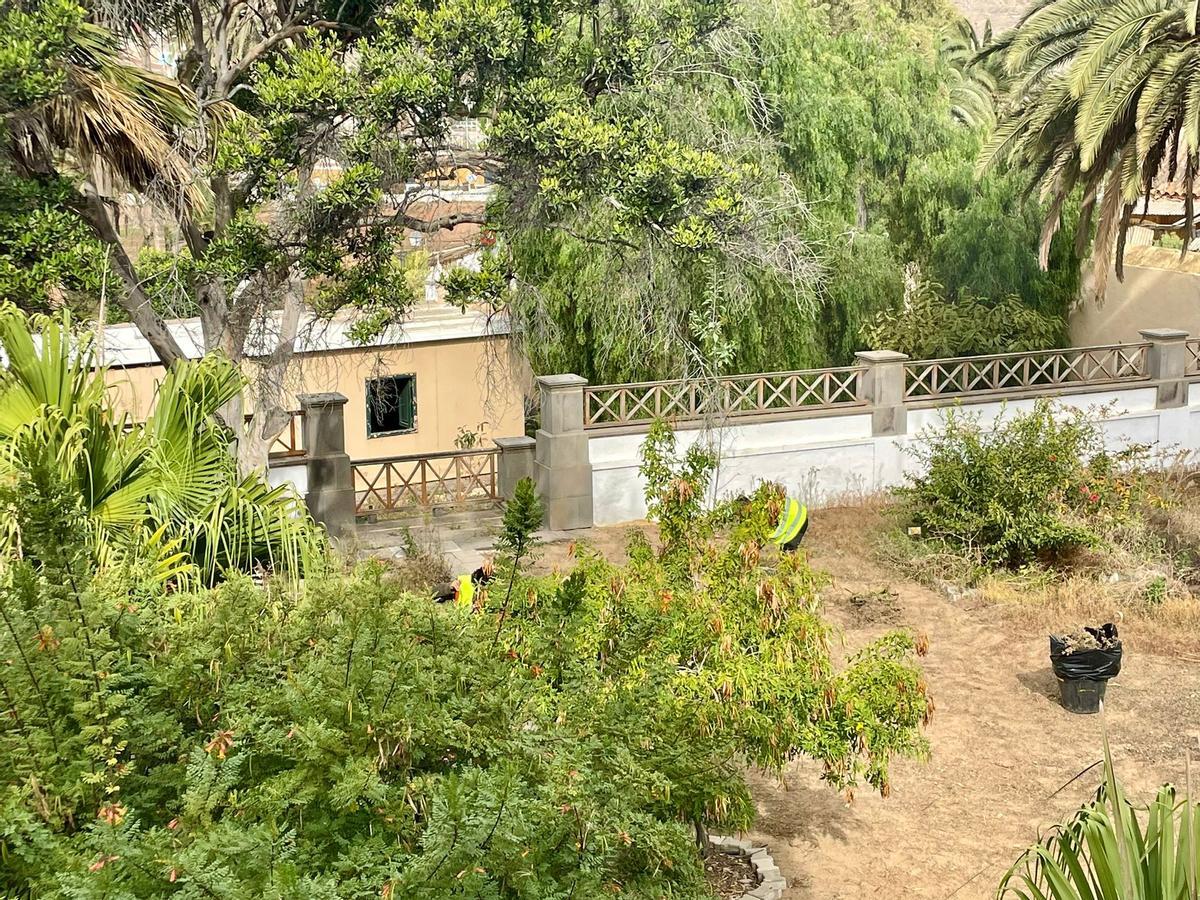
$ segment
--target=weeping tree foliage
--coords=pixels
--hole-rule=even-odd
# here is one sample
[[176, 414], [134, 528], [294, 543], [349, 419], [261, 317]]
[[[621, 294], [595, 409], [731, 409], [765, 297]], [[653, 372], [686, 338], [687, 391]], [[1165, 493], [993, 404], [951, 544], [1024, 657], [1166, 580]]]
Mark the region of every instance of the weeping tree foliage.
[[[1078, 292], [1079, 251], [1068, 241], [1055, 247], [1044, 273], [1037, 252], [1043, 209], [1025, 201], [1022, 178], [996, 172], [977, 179], [975, 168], [1006, 79], [989, 32], [980, 35], [947, 8], [934, 4], [919, 14], [909, 5], [814, 4], [746, 4], [681, 82], [646, 95], [669, 132], [733, 148], [779, 187], [755, 196], [757, 204], [790, 211], [790, 229], [776, 233], [775, 242], [795, 252], [771, 260], [728, 251], [683, 256], [596, 224], [612, 220], [608, 201], [587, 205], [563, 227], [548, 227], [526, 207], [503, 200], [492, 209], [498, 247], [484, 260], [483, 273], [462, 282], [515, 315], [535, 371], [576, 371], [594, 381], [609, 382], [846, 364], [862, 346], [870, 322], [905, 309], [905, 268], [914, 264], [963, 318], [983, 308], [1004, 316], [1013, 297], [1022, 308], [1062, 323]], [[1002, 350], [1061, 343], [1061, 327], [1023, 329]], [[996, 342], [963, 343], [961, 333], [934, 337], [973, 353], [993, 350]], [[1074, 233], [1075, 213], [1068, 207], [1066, 231]]]
[[1200, 161], [1200, 94], [1196, 89], [1200, 50], [1196, 4], [1190, 0], [1038, 0], [996, 48], [1013, 83], [1002, 118], [981, 162], [984, 169], [1003, 164], [1024, 172], [1048, 205], [1041, 237], [1041, 264], [1046, 266], [1051, 243], [1059, 229], [1064, 209], [1073, 197], [1082, 196], [1082, 235], [1095, 220], [1095, 238], [1089, 295], [1102, 299], [1115, 256], [1117, 276], [1122, 278], [1125, 238], [1131, 213], [1157, 177], [1179, 178], [1187, 185], [1185, 218], [1189, 240], [1195, 223], [1191, 197]]
[[30, 550], [22, 531], [39, 496], [23, 490], [49, 472], [61, 490], [61, 497], [87, 534], [92, 559], [99, 565], [114, 564], [155, 547], [162, 579], [211, 581], [231, 570], [249, 571], [259, 567], [298, 575], [321, 554], [322, 538], [300, 501], [289, 487], [270, 488], [260, 475], [240, 476], [229, 450], [229, 436], [215, 414], [244, 384], [237, 370], [218, 356], [172, 366], [157, 390], [153, 415], [143, 424], [132, 423], [114, 410], [106, 388], [106, 370], [95, 368], [90, 337], [72, 332], [70, 316], [28, 318], [12, 305], [0, 309], [0, 341], [8, 364], [0, 373], [0, 475], [5, 485], [5, 553], [20, 555]]

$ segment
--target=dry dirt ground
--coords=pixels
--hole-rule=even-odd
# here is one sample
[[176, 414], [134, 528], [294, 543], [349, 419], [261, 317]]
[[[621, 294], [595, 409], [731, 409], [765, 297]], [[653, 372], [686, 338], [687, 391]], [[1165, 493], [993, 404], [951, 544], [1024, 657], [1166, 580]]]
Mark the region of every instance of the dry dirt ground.
[[[1068, 781], [1101, 758], [1101, 719], [1067, 713], [1058, 702], [1057, 685], [1048, 666], [1047, 634], [1001, 608], [973, 598], [954, 600], [898, 576], [862, 550], [874, 513], [859, 508], [816, 511], [806, 543], [813, 565], [834, 575], [834, 586], [826, 591], [827, 614], [843, 628], [849, 650], [896, 626], [927, 634], [930, 650], [922, 662], [938, 710], [927, 733], [932, 751], [929, 760], [895, 763], [891, 797], [885, 800], [862, 789], [851, 804], [819, 781], [815, 767], [799, 763], [783, 783], [762, 775], [752, 777], [760, 815], [753, 836], [766, 842], [790, 884], [786, 900], [833, 900], [992, 897], [1005, 870], [1040, 831], [1070, 815], [1098, 786], [1097, 770]], [[1137, 636], [1134, 623], [1122, 632], [1139, 649], [1126, 651], [1122, 674], [1109, 685], [1105, 719], [1118, 771], [1133, 796], [1144, 797], [1162, 781], [1182, 781], [1185, 750], [1196, 751], [1200, 737], [1200, 660], [1155, 655]], [[623, 529], [597, 529], [591, 541], [610, 552], [623, 544]], [[551, 566], [565, 559], [565, 545], [547, 546], [542, 565]]]

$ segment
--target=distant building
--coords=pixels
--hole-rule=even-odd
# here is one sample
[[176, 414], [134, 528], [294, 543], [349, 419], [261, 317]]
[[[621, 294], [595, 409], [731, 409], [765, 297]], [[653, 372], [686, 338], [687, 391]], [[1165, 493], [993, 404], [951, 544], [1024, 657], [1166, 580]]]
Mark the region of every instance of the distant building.
[[[528, 377], [523, 363], [512, 353], [507, 322], [474, 312], [462, 313], [442, 305], [418, 307], [410, 321], [362, 347], [348, 338], [350, 319], [304, 322], [296, 342], [296, 355], [285, 385], [286, 405], [295, 410], [297, 394], [312, 392], [342, 392], [349, 400], [345, 410], [347, 453], [355, 460], [452, 450], [459, 435], [472, 432], [485, 447], [493, 437], [524, 434], [524, 398]], [[102, 362], [109, 367], [108, 379], [119, 407], [137, 420], [144, 420], [152, 406], [155, 387], [165, 371], [151, 347], [133, 325], [116, 325], [103, 330]], [[200, 324], [195, 318], [169, 322], [169, 327], [185, 353], [195, 359], [203, 354]]]

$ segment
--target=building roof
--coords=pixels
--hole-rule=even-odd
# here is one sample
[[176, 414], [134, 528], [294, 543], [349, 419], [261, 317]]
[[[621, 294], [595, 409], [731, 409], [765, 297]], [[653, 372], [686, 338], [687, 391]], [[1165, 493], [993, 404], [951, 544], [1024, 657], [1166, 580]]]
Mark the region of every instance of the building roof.
[[[302, 322], [294, 345], [297, 355], [360, 349], [367, 347], [378, 348], [432, 343], [507, 335], [510, 331], [508, 321], [502, 316], [487, 316], [473, 309], [464, 313], [443, 304], [418, 306], [404, 324], [386, 329], [379, 337], [364, 344], [357, 343], [349, 336], [354, 319], [350, 316], [337, 316], [330, 320], [321, 319], [309, 313]], [[106, 325], [103, 332], [103, 364], [114, 367], [159, 365], [159, 357], [133, 324]], [[197, 318], [169, 320], [166, 325], [188, 358], [200, 358], [204, 353], [201, 325]], [[248, 340], [248, 344], [258, 345], [257, 353], [248, 345], [251, 356], [268, 352], [275, 342], [272, 337], [279, 332], [279, 315], [273, 313]]]
[[[1150, 192], [1151, 200], [1172, 200], [1181, 202], [1185, 200], [1188, 192], [1184, 181], [1161, 181], [1155, 183]], [[1195, 190], [1192, 195], [1195, 196]]]

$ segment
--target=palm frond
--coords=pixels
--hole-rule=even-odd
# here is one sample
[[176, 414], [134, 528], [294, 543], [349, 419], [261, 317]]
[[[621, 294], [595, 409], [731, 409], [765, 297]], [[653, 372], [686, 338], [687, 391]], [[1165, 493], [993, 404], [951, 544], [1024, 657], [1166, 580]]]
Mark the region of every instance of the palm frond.
[[184, 151], [189, 132], [193, 132], [199, 121], [199, 105], [191, 92], [177, 81], [121, 61], [121, 42], [109, 31], [92, 23], [78, 22], [70, 33], [71, 50], [66, 59], [64, 88], [42, 104], [13, 117], [6, 123], [7, 152], [27, 169], [38, 170], [41, 161], [64, 151], [81, 171], [100, 166], [131, 187], [174, 205], [201, 206], [206, 196]]
[[[126, 565], [141, 557], [149, 558], [155, 577], [198, 577], [211, 583], [231, 571], [267, 570], [299, 577], [325, 553], [325, 538], [290, 485], [271, 488], [262, 476], [239, 477], [228, 434], [215, 413], [241, 391], [244, 382], [236, 367], [218, 356], [176, 364], [167, 373], [157, 391], [154, 413], [144, 425], [128, 425], [107, 400], [104, 371], [91, 368], [90, 337], [72, 332], [69, 316], [31, 320], [9, 307], [0, 308], [0, 342], [8, 364], [0, 373], [0, 478], [13, 479], [35, 466], [51, 470], [87, 523], [98, 565]], [[0, 533], [0, 553], [18, 551], [20, 532], [12, 527]]]

